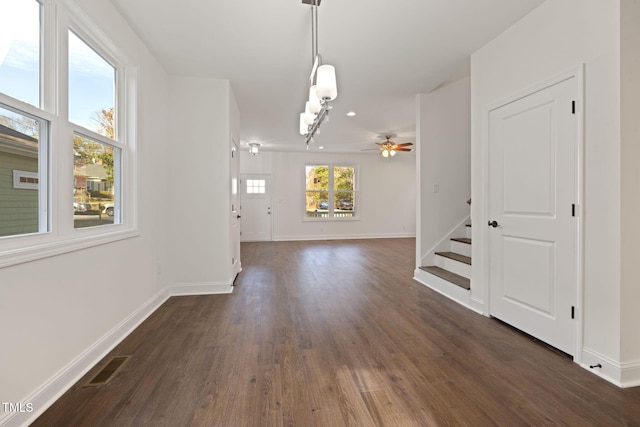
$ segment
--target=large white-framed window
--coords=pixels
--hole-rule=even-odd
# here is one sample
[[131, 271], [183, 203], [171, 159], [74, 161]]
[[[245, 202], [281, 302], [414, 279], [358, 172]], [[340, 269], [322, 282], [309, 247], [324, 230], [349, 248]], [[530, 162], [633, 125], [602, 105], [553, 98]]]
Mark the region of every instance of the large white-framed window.
[[305, 220], [347, 219], [358, 219], [359, 213], [357, 202], [357, 165], [322, 164], [306, 164], [305, 169]]
[[[135, 130], [136, 68], [132, 60], [73, 2], [65, 0], [54, 1], [36, 0], [4, 0], [10, 13], [0, 15], [0, 267], [92, 246], [137, 235], [134, 200], [135, 188]], [[12, 194], [1, 190], [7, 180]]]

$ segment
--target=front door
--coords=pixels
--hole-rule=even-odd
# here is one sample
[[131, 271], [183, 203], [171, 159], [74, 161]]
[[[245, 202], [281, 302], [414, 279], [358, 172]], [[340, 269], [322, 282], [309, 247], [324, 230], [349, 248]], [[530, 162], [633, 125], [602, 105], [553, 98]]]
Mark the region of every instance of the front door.
[[270, 175], [242, 175], [241, 183], [242, 211], [241, 229], [242, 231], [242, 241], [272, 241], [271, 179]]
[[573, 76], [490, 111], [489, 122], [489, 270], [490, 314], [571, 355], [575, 354], [575, 322], [572, 318], [577, 299], [577, 228], [573, 204], [576, 203], [578, 139], [577, 120], [574, 101], [579, 95], [577, 78]]

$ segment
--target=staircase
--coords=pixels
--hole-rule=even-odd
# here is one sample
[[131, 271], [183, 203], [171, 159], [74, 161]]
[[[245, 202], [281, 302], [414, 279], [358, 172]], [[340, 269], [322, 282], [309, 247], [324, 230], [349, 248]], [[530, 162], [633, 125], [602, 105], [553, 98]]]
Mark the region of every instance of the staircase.
[[449, 251], [443, 251], [435, 252], [435, 265], [429, 266], [420, 266], [421, 270], [445, 280], [466, 290], [470, 290], [471, 264], [471, 224], [466, 225], [466, 235], [463, 237], [451, 237], [449, 240]]
[[[465, 290], [470, 291], [471, 265], [471, 224], [466, 224], [464, 233], [464, 237], [454, 237], [461, 231], [455, 231], [449, 237], [448, 246], [447, 251], [442, 250], [434, 252], [435, 258], [435, 265], [418, 267], [421, 270], [455, 285]], [[471, 203], [471, 198], [466, 202], [470, 207]]]

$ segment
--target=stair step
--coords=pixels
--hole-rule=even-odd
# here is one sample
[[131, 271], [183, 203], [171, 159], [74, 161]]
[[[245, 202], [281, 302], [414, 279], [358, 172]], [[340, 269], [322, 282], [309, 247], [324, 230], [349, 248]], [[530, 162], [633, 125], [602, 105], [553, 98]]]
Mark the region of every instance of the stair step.
[[453, 238], [450, 240], [457, 242], [468, 244], [470, 245], [472, 243], [471, 238]]
[[427, 272], [439, 277], [465, 289], [470, 291], [470, 279], [466, 278], [454, 273], [436, 266], [423, 266], [419, 268]]
[[471, 265], [471, 258], [467, 256], [452, 252], [436, 252], [435, 255], [437, 255], [458, 261], [465, 264]]

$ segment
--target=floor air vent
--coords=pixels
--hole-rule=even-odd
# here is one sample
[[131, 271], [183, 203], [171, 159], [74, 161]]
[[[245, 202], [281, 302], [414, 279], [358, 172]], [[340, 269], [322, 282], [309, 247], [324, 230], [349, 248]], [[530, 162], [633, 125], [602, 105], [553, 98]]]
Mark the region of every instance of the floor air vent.
[[88, 383], [83, 387], [89, 387], [105, 385], [113, 378], [115, 374], [129, 358], [131, 356], [119, 356], [117, 357], [113, 357], [101, 371]]

